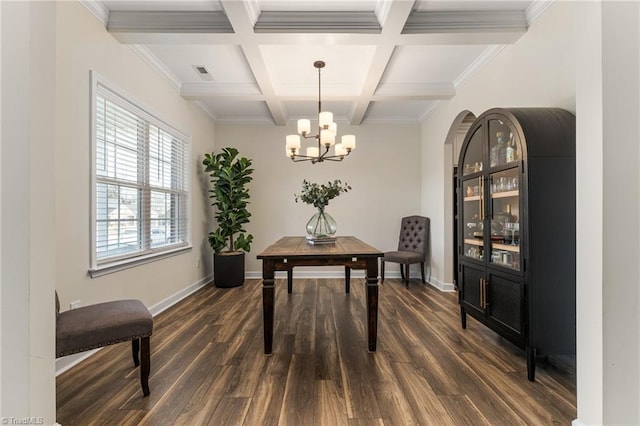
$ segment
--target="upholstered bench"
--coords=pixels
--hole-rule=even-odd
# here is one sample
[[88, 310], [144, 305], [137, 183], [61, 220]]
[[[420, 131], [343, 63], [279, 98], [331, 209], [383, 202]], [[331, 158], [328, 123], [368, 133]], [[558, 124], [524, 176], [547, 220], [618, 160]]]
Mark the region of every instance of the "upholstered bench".
[[148, 384], [148, 380], [150, 369], [150, 339], [153, 329], [153, 319], [149, 311], [140, 300], [120, 300], [96, 304], [67, 311], [60, 313], [60, 304], [56, 291], [56, 358], [127, 341], [132, 341], [132, 347], [134, 366], [140, 366], [140, 381], [144, 396], [148, 396], [150, 392]]

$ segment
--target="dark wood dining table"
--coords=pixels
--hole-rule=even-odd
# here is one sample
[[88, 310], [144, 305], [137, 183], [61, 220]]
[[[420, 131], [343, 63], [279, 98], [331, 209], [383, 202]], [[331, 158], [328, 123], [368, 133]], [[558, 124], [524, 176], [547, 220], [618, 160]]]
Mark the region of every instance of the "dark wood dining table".
[[370, 352], [376, 352], [377, 334], [378, 300], [378, 258], [383, 256], [382, 252], [352, 236], [337, 237], [335, 243], [325, 244], [310, 244], [305, 237], [283, 237], [268, 247], [256, 256], [263, 261], [263, 316], [264, 338], [264, 354], [271, 354], [273, 349], [274, 304], [275, 296], [275, 271], [287, 271], [288, 293], [292, 292], [293, 281], [292, 274], [293, 268], [297, 266], [345, 266], [345, 291], [348, 295], [350, 291], [350, 269], [364, 269], [366, 273], [366, 299], [368, 346]]

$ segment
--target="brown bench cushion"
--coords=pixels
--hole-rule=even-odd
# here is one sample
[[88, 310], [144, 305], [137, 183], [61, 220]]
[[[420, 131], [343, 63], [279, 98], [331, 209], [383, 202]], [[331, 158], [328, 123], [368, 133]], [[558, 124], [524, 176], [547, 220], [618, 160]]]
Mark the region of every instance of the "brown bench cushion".
[[153, 319], [149, 311], [140, 300], [119, 300], [110, 302], [101, 303], [59, 313], [57, 317], [56, 334], [56, 358], [117, 343], [146, 337], [151, 335], [153, 330]]

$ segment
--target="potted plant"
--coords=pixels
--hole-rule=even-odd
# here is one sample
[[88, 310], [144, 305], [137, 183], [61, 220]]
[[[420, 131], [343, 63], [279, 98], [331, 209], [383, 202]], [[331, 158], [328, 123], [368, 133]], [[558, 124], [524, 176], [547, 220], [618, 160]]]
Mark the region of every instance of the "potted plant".
[[218, 227], [215, 231], [209, 233], [208, 240], [214, 252], [214, 282], [217, 287], [235, 287], [243, 284], [245, 275], [245, 252], [249, 252], [253, 238], [252, 234], [247, 234], [243, 226], [248, 223], [251, 215], [247, 209], [249, 194], [246, 186], [252, 179], [251, 175], [254, 171], [251, 167], [252, 161], [244, 157], [238, 158], [238, 149], [228, 147], [223, 149], [218, 153], [205, 154], [203, 162], [206, 171], [211, 178], [210, 198], [214, 199], [212, 204], [216, 209], [215, 217]]

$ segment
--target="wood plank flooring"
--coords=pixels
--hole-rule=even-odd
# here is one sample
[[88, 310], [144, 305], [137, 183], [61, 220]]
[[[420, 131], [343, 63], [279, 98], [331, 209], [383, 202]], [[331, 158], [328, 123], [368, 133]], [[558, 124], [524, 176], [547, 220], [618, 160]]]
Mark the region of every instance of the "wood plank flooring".
[[379, 291], [378, 351], [367, 353], [364, 279], [352, 279], [351, 294], [345, 296], [343, 279], [295, 279], [292, 296], [286, 293], [286, 280], [276, 280], [274, 351], [270, 357], [263, 354], [261, 280], [248, 280], [243, 287], [228, 289], [205, 287], [155, 318], [151, 347], [150, 397], [142, 398], [137, 369], [133, 368], [129, 343], [110, 346], [57, 378], [57, 421], [64, 426], [96, 424], [113, 425], [149, 424], [154, 425], [461, 425], [570, 424], [576, 417], [575, 374], [539, 361], [534, 384], [527, 380], [524, 353], [469, 317], [467, 330], [461, 330], [456, 293], [443, 293], [414, 279], [408, 289], [398, 280], [386, 279]]

